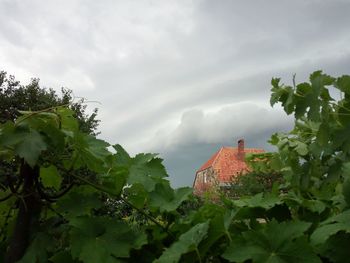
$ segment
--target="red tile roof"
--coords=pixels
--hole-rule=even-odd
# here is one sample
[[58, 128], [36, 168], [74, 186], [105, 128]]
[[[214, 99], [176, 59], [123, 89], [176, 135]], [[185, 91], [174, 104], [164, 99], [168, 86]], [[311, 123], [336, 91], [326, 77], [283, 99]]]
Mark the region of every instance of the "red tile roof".
[[222, 148], [216, 152], [210, 159], [199, 168], [200, 169], [196, 171], [198, 172], [202, 171], [212, 166], [213, 163], [216, 159], [220, 152]]
[[[238, 151], [238, 148], [230, 147], [223, 147], [218, 151], [205, 163], [200, 167], [197, 173], [201, 171], [205, 170], [211, 167], [213, 168], [217, 175], [217, 179], [221, 182], [227, 182], [231, 181], [232, 177], [237, 175], [248, 170], [248, 167], [244, 160], [245, 159], [240, 158]], [[243, 153], [260, 153], [265, 151], [263, 149], [251, 148], [245, 148]]]

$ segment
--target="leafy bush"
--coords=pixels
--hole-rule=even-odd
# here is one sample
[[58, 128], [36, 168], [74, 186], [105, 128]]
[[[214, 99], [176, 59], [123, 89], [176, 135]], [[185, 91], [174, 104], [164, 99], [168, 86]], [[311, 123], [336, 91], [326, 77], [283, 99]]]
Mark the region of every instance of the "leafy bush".
[[[273, 135], [270, 142], [278, 147], [278, 153], [266, 153], [264, 162], [256, 169], [281, 174], [283, 182], [278, 190], [236, 200], [224, 199], [222, 204], [205, 203], [198, 207], [196, 202], [188, 202], [192, 197], [190, 188], [171, 189], [162, 160], [155, 155], [142, 153], [132, 157], [119, 145], [114, 145], [115, 155], [108, 150], [109, 144], [79, 130], [74, 114], [69, 108], [61, 107], [45, 110], [25, 112], [13, 122], [9, 121], [0, 125], [0, 153], [2, 158], [7, 160], [20, 159], [18, 178], [15, 183], [5, 177], [6, 185], [1, 185], [0, 220], [0, 251], [7, 262], [135, 262], [347, 262], [349, 251], [346, 245], [350, 239], [350, 136], [350, 76], [334, 78], [317, 71], [310, 75], [310, 83], [302, 83], [295, 86], [283, 86], [278, 78], [272, 80], [271, 104], [281, 103], [287, 114], [295, 114], [295, 127], [290, 133]], [[134, 224], [132, 220], [113, 210], [125, 209], [125, 204], [144, 219], [143, 224]], [[109, 213], [103, 213], [105, 196], [117, 201]], [[333, 88], [341, 94], [338, 100], [331, 97]], [[81, 171], [93, 172], [96, 176], [81, 176]]]

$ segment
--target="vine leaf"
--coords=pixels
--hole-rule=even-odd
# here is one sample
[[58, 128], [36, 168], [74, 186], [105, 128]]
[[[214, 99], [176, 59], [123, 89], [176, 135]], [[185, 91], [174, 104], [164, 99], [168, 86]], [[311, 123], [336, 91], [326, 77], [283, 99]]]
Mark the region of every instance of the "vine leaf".
[[109, 145], [108, 143], [102, 140], [96, 138], [90, 135], [87, 135], [82, 133], [78, 133], [75, 137], [74, 145], [75, 151], [72, 159], [75, 161], [75, 168], [79, 168], [81, 166], [86, 166], [91, 170], [99, 173], [105, 170], [105, 162], [106, 158], [111, 154], [107, 149]]
[[115, 154], [116, 158], [117, 164], [124, 166], [128, 166], [131, 162], [131, 158], [132, 159], [130, 156], [121, 145], [117, 144], [112, 146], [118, 152]]
[[71, 248], [72, 257], [87, 263], [104, 262], [118, 262], [117, 258], [123, 258], [128, 257], [131, 249], [138, 249], [147, 242], [145, 234], [140, 233], [136, 233], [129, 228], [126, 224], [111, 219], [103, 218], [96, 218], [78, 217], [80, 218], [75, 218], [70, 221], [72, 228], [70, 232]]
[[31, 167], [35, 166], [40, 155], [42, 151], [46, 150], [47, 146], [42, 137], [36, 130], [30, 130], [24, 137], [20, 143], [16, 145], [15, 149], [15, 153], [26, 161]]
[[349, 176], [344, 180], [343, 187], [343, 195], [348, 207], [350, 207], [350, 178]]
[[258, 231], [252, 230], [243, 233], [243, 238], [237, 242], [233, 242], [226, 250], [222, 256], [228, 260], [236, 262], [243, 262], [247, 260], [251, 260], [258, 263], [267, 262], [284, 262], [289, 263], [306, 262], [319, 263], [321, 262], [310, 246], [304, 233], [310, 226], [310, 223], [295, 221], [278, 223], [274, 220]]
[[57, 110], [57, 112], [59, 115], [61, 123], [61, 128], [67, 132], [76, 132], [80, 129], [79, 128], [78, 122], [76, 118], [74, 118], [74, 111], [68, 108], [64, 107], [58, 107]]
[[176, 210], [182, 202], [186, 200], [192, 192], [192, 189], [188, 187], [179, 188], [175, 190], [174, 190], [170, 187], [168, 183], [163, 183], [161, 184], [157, 184], [154, 191], [150, 193], [150, 206], [152, 206], [160, 209], [161, 212], [167, 211], [168, 212]]
[[43, 183], [44, 187], [48, 187], [49, 189], [51, 187], [55, 189], [55, 190], [59, 190], [61, 185], [62, 179], [62, 178], [59, 174], [57, 169], [56, 166], [52, 165], [48, 167], [41, 167], [40, 170], [40, 174], [41, 182]]
[[31, 243], [29, 247], [27, 249], [25, 254], [20, 261], [16, 262], [19, 263], [31, 263], [33, 262], [44, 263], [48, 262], [48, 250], [52, 250], [54, 246], [53, 245], [53, 241], [51, 237], [47, 234], [43, 233], [37, 233], [34, 239]]
[[302, 156], [304, 156], [308, 154], [308, 149], [306, 144], [302, 142], [298, 141], [297, 140], [295, 150], [298, 151], [296, 152]]
[[329, 129], [327, 124], [326, 123], [322, 123], [319, 128], [317, 135], [317, 141], [321, 146], [325, 146], [329, 143], [328, 142], [330, 136], [329, 135]]
[[348, 262], [350, 257], [350, 251], [348, 247], [348, 245], [350, 242], [350, 234], [344, 232], [340, 232], [330, 237], [325, 244], [321, 246], [320, 253], [320, 254], [331, 259], [331, 262]]
[[102, 203], [99, 197], [99, 193], [93, 188], [89, 186], [80, 186], [73, 188], [70, 192], [59, 199], [57, 203], [58, 211], [64, 215], [68, 218], [72, 218], [83, 215], [90, 215], [92, 210], [93, 209], [97, 209], [101, 207]]
[[102, 186], [106, 192], [110, 194], [115, 196], [119, 196], [122, 191], [126, 181], [127, 175], [127, 170], [124, 168], [120, 168], [118, 167], [117, 169], [115, 168], [110, 169], [108, 173], [101, 175], [101, 178]]
[[68, 263], [78, 263], [78, 262], [72, 259], [72, 257], [68, 251], [61, 251], [57, 253], [50, 258], [50, 262], [52, 261], [54, 263], [63, 263], [61, 262]]
[[140, 183], [144, 186], [147, 191], [153, 191], [155, 187], [157, 179], [164, 178], [167, 174], [165, 168], [162, 163], [162, 159], [154, 157], [157, 155], [148, 153], [146, 154], [138, 154], [132, 159], [132, 163], [129, 169], [129, 178], [128, 183], [131, 184], [136, 183]]
[[127, 196], [127, 200], [133, 205], [137, 208], [140, 209], [144, 207], [146, 200], [148, 196], [148, 192], [146, 192], [144, 188], [141, 184], [137, 183], [134, 183], [131, 187], [125, 189], [124, 192], [125, 192]]
[[138, 154], [134, 157], [130, 157], [123, 147], [118, 144], [112, 146], [118, 152], [113, 156], [115, 156], [117, 165], [128, 169], [128, 178], [127, 183], [131, 185], [136, 184], [141, 184], [148, 193], [154, 190], [157, 183], [162, 181], [161, 179], [167, 176], [167, 173], [163, 164], [161, 158], [156, 158], [157, 154], [146, 153], [142, 153]]
[[206, 237], [208, 231], [209, 225], [209, 221], [196, 225], [186, 232], [180, 236], [178, 241], [174, 243], [170, 247], [165, 250], [159, 259], [154, 262], [158, 263], [174, 263], [178, 262], [183, 254], [193, 251], [198, 250], [198, 246], [201, 241]]
[[265, 209], [269, 209], [273, 207], [282, 203], [282, 201], [278, 196], [271, 194], [266, 194], [260, 193], [250, 197], [242, 198], [233, 202], [236, 206], [241, 207], [249, 207], [253, 208], [256, 207], [260, 207]]
[[205, 255], [219, 239], [225, 236], [230, 240], [231, 240], [231, 235], [229, 232], [229, 227], [231, 223], [233, 217], [235, 213], [232, 211], [221, 211], [216, 209], [216, 213], [215, 214], [210, 221], [210, 224], [207, 237], [205, 241], [201, 243], [199, 247], [199, 251], [201, 252], [201, 255]]
[[347, 210], [339, 214], [328, 219], [322, 223], [320, 225], [313, 233], [310, 238], [311, 243], [316, 246], [322, 244], [331, 236], [341, 231], [343, 231], [347, 233], [350, 233], [350, 210]]
[[346, 94], [350, 95], [350, 76], [348, 75], [343, 75], [337, 79], [335, 83], [335, 87], [342, 91]]

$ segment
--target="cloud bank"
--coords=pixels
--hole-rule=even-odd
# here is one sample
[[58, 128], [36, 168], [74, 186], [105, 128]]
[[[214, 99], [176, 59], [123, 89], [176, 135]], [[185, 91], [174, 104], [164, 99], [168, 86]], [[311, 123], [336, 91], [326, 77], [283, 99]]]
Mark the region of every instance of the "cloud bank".
[[251, 138], [274, 128], [277, 132], [291, 126], [292, 118], [283, 118], [283, 113], [279, 110], [275, 110], [261, 106], [251, 102], [240, 102], [234, 104], [223, 106], [217, 109], [213, 109], [209, 111], [197, 108], [186, 111], [183, 113], [180, 121], [177, 126], [170, 130], [166, 129], [158, 131], [153, 139], [149, 144], [156, 149], [164, 150], [165, 149], [175, 149], [187, 145], [203, 143], [206, 144], [214, 144], [231, 141], [241, 138], [247, 137]]
[[338, 75], [349, 73], [350, 63], [350, 2], [346, 0], [295, 0], [248, 1], [179, 0], [172, 1], [156, 0], [124, 1], [120, 0], [93, 1], [73, 0], [32, 1], [2, 0], [0, 4], [0, 68], [26, 82], [32, 77], [40, 77], [42, 85], [59, 90], [61, 86], [73, 89], [75, 95], [99, 102], [101, 104], [89, 104], [90, 109], [99, 107], [101, 137], [113, 143], [121, 143], [132, 153], [153, 150], [170, 159], [166, 161], [172, 180], [176, 185], [189, 184], [188, 177], [193, 175], [197, 165], [221, 145], [230, 143], [238, 137], [246, 137], [251, 147], [263, 146], [270, 133], [287, 127], [289, 122], [279, 109], [272, 111], [268, 105], [271, 77], [280, 77], [286, 82], [290, 82], [293, 74], [297, 73], [297, 81], [305, 81], [311, 71], [323, 69], [329, 74]]

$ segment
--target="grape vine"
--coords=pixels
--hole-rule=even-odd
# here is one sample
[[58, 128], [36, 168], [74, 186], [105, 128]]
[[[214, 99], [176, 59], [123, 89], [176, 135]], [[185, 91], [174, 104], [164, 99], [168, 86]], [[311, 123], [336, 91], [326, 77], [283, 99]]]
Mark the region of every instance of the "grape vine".
[[[316, 262], [346, 262], [350, 256], [348, 247], [350, 236], [350, 76], [332, 77], [317, 71], [310, 75], [310, 81], [290, 86], [281, 84], [279, 79], [272, 79], [271, 106], [280, 102], [286, 113], [295, 115], [295, 126], [291, 132], [271, 135], [270, 143], [276, 146], [279, 151], [251, 156], [247, 160], [256, 173], [279, 175], [284, 179], [267, 191], [239, 199], [231, 199], [222, 195], [213, 202], [208, 201], [201, 203], [192, 195], [192, 189], [187, 187], [174, 189], [170, 186], [162, 160], [154, 154], [142, 153], [132, 157], [118, 144], [112, 145], [91, 135], [81, 132], [73, 111], [63, 105], [44, 110], [23, 112], [18, 118], [0, 125], [0, 155], [3, 160], [17, 165], [17, 173], [0, 175], [0, 257], [5, 263], [20, 262], [84, 262], [88, 263], [103, 262]], [[110, 147], [115, 148], [115, 154], [110, 151]]]

